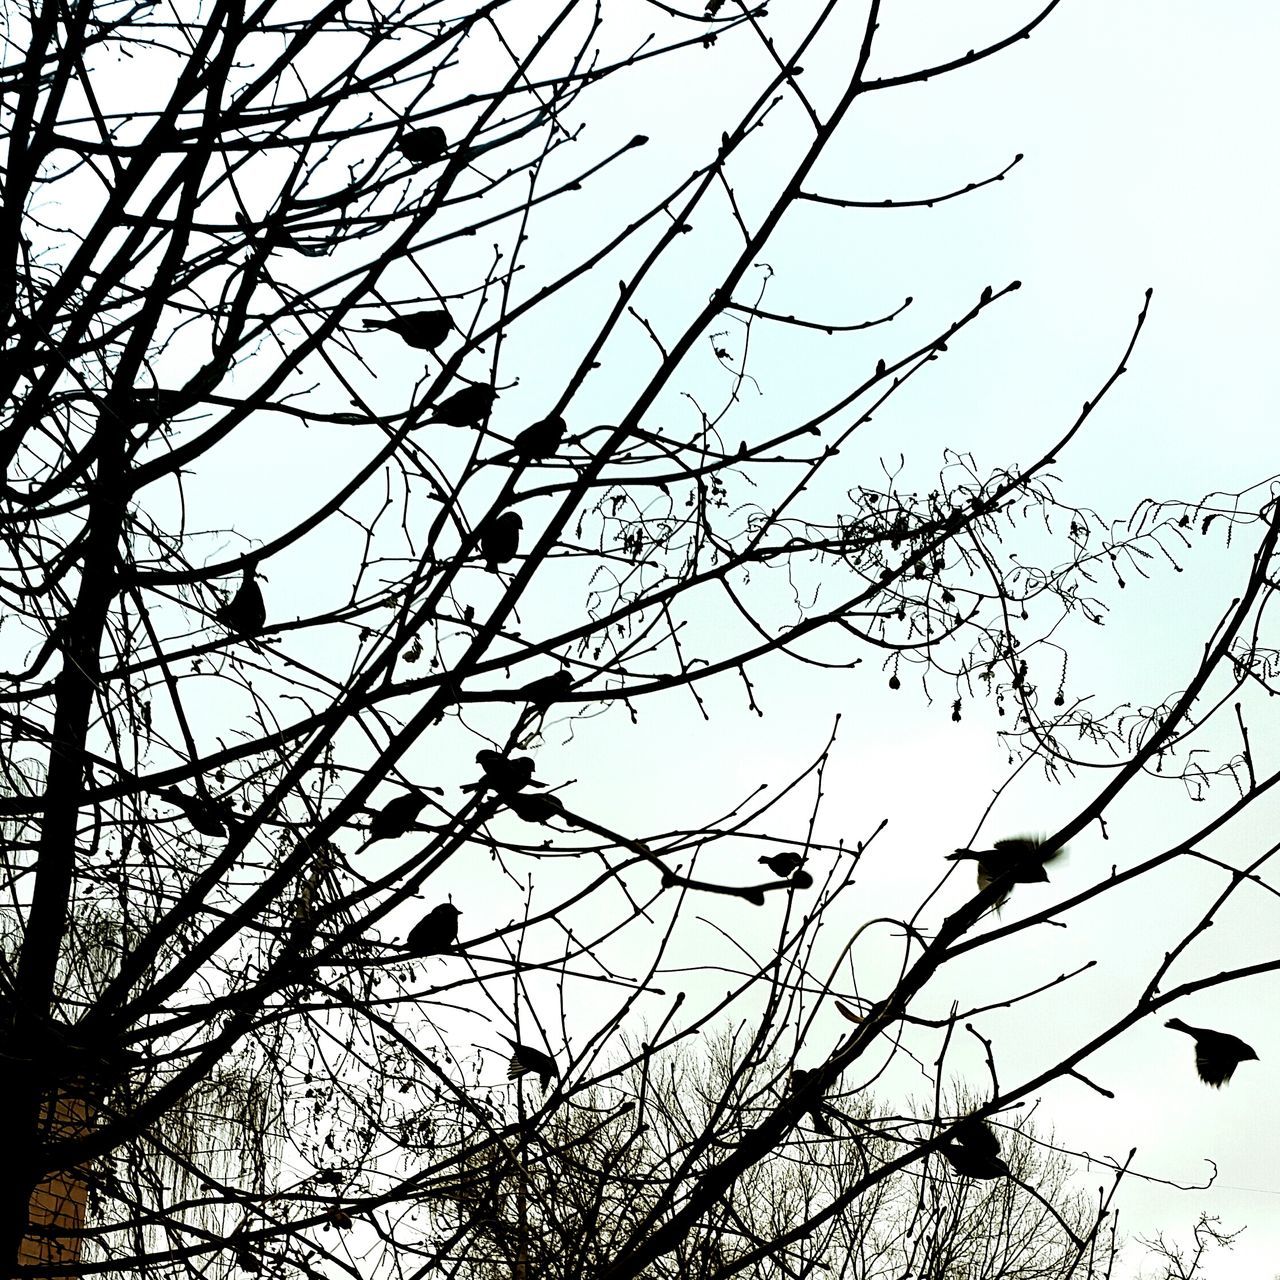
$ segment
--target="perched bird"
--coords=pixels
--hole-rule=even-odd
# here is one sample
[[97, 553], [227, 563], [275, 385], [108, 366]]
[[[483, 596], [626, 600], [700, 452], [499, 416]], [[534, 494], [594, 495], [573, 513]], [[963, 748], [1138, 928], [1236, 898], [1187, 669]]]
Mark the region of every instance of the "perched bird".
[[[819, 1096], [814, 1102], [807, 1114], [814, 1130], [825, 1136], [834, 1136], [835, 1132], [825, 1113], [831, 1109]], [[792, 1071], [787, 1089], [792, 1093], [799, 1092], [807, 1086], [815, 1073], [812, 1069], [796, 1069]]]
[[508, 807], [522, 820], [535, 823], [546, 824], [554, 817], [567, 818], [563, 803], [553, 794], [530, 794], [516, 791], [505, 795], [504, 799]]
[[427, 796], [416, 790], [409, 790], [389, 801], [381, 810], [374, 813], [369, 824], [369, 843], [384, 839], [401, 837], [410, 830], [427, 802]]
[[492, 386], [477, 383], [466, 387], [434, 405], [431, 422], [460, 427], [480, 426], [490, 414], [497, 392]]
[[1044, 866], [1061, 856], [1066, 848], [1045, 849], [1042, 837], [1020, 836], [995, 841], [992, 849], [980, 851], [957, 849], [947, 860], [974, 860], [977, 864], [977, 880], [980, 891], [999, 881], [1004, 881], [1010, 886], [1017, 883], [1047, 882], [1049, 878]]
[[426, 351], [433, 351], [442, 344], [454, 327], [448, 312], [442, 309], [434, 309], [388, 319], [364, 319], [364, 325], [367, 330], [383, 329], [393, 332], [411, 347]]
[[190, 796], [175, 788], [159, 791], [160, 796], [180, 809], [196, 831], [211, 837], [226, 837], [228, 824], [232, 821], [230, 806], [226, 801], [216, 801], [204, 793]]
[[412, 953], [421, 956], [438, 954], [451, 950], [457, 938], [460, 910], [450, 902], [439, 904], [410, 930], [406, 944]]
[[776, 875], [780, 878], [787, 878], [803, 864], [805, 857], [795, 852], [788, 851], [771, 856], [762, 856], [758, 858], [758, 862], [766, 866]]
[[498, 565], [510, 561], [517, 553], [522, 520], [517, 512], [507, 509], [483, 524], [480, 533], [480, 547], [488, 571], [496, 573]]
[[559, 1069], [553, 1058], [538, 1049], [517, 1042], [505, 1036], [513, 1051], [508, 1064], [508, 1079], [515, 1079], [531, 1073], [539, 1077], [542, 1090], [545, 1094], [552, 1077], [559, 1078]]
[[1000, 1141], [993, 1129], [978, 1116], [969, 1116], [957, 1127], [949, 1144], [939, 1150], [955, 1171], [963, 1176], [985, 1180], [1010, 1175], [1008, 1165], [1000, 1158]]
[[553, 456], [563, 440], [566, 430], [566, 425], [563, 418], [556, 414], [537, 422], [519, 432], [515, 437], [513, 443], [513, 450], [518, 456], [531, 460], [541, 460]]
[[1237, 1037], [1230, 1034], [1192, 1026], [1175, 1018], [1166, 1022], [1166, 1026], [1194, 1037], [1196, 1066], [1200, 1078], [1212, 1087], [1219, 1088], [1229, 1081], [1240, 1062], [1259, 1059], [1252, 1047]]
[[1001, 1143], [995, 1132], [985, 1120], [971, 1115], [959, 1124], [953, 1134], [952, 1141], [958, 1143], [971, 1151], [994, 1157], [1000, 1155]]
[[790, 878], [790, 884], [793, 889], [808, 889], [812, 887], [814, 883], [813, 877], [806, 871], [802, 869], [798, 869]]
[[553, 674], [533, 681], [518, 690], [527, 700], [539, 706], [546, 706], [562, 697], [573, 689], [574, 681], [572, 674], [566, 669], [562, 669]]
[[198, 395], [185, 389], [178, 390], [155, 387], [130, 390], [123, 398], [117, 411], [120, 418], [130, 425], [155, 424], [169, 420], [191, 408], [197, 401]]
[[534, 761], [529, 757], [508, 757], [492, 749], [482, 749], [476, 753], [476, 761], [483, 770], [485, 783], [501, 794], [521, 791], [527, 787], [542, 788], [547, 784], [533, 780]]
[[242, 584], [232, 599], [217, 610], [215, 615], [216, 619], [237, 635], [251, 638], [263, 629], [266, 619], [265, 603], [256, 579], [256, 566], [248, 564], [244, 567]]
[[976, 1179], [987, 1180], [1010, 1175], [1010, 1171], [1006, 1163], [996, 1154], [975, 1149], [971, 1147], [958, 1143], [941, 1147], [940, 1152], [955, 1171], [963, 1176]]
[[438, 126], [432, 125], [406, 132], [397, 143], [397, 148], [406, 159], [415, 164], [429, 164], [441, 158], [447, 147], [447, 139], [444, 130]]

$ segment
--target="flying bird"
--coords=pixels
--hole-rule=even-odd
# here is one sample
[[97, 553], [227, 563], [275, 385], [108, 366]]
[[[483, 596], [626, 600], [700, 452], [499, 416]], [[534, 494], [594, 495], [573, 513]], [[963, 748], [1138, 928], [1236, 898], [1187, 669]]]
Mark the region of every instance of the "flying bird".
[[410, 347], [426, 351], [433, 351], [444, 342], [454, 326], [448, 312], [442, 309], [433, 309], [402, 316], [394, 316], [389, 319], [364, 319], [364, 325], [367, 330], [384, 329], [396, 334]]
[[477, 383], [466, 387], [434, 405], [431, 422], [460, 427], [477, 427], [483, 423], [491, 411], [497, 392], [492, 386]]
[[406, 132], [396, 145], [401, 154], [409, 161], [416, 164], [429, 164], [441, 158], [447, 147], [447, 136], [441, 127], [433, 125]]
[[517, 555], [522, 519], [516, 511], [506, 510], [484, 523], [480, 532], [480, 547], [488, 572], [496, 572], [499, 564], [508, 562]]
[[374, 813], [370, 821], [368, 843], [390, 838], [398, 838], [408, 833], [427, 802], [427, 796], [416, 790], [409, 790], [389, 801], [381, 810]]
[[265, 626], [266, 616], [265, 603], [256, 579], [256, 567], [250, 564], [245, 566], [241, 585], [232, 599], [217, 610], [215, 615], [216, 619], [234, 633], [244, 637], [256, 636]]
[[1208, 1085], [1219, 1088], [1229, 1081], [1240, 1062], [1259, 1059], [1252, 1047], [1237, 1037], [1230, 1034], [1191, 1026], [1174, 1017], [1165, 1023], [1166, 1027], [1191, 1035], [1195, 1041], [1195, 1060], [1199, 1076]]
[[1003, 882], [1011, 888], [1012, 884], [1045, 882], [1049, 880], [1045, 865], [1065, 853], [1065, 847], [1046, 850], [1043, 838], [1031, 836], [1018, 836], [995, 841], [992, 849], [978, 851], [959, 848], [947, 858], [952, 861], [971, 860], [977, 862], [977, 883], [981, 891], [998, 882]]
[[452, 949], [458, 935], [458, 919], [461, 913], [452, 903], [446, 902], [437, 906], [413, 927], [408, 934], [406, 945], [413, 954], [421, 956], [440, 954]]
[[766, 866], [777, 876], [784, 879], [788, 877], [804, 863], [805, 857], [795, 852], [787, 851], [771, 856], [762, 856], [758, 858], [758, 862]]
[[504, 1036], [512, 1047], [512, 1051], [508, 1066], [508, 1080], [516, 1079], [528, 1074], [536, 1074], [539, 1078], [542, 1090], [545, 1094], [552, 1077], [559, 1078], [559, 1069], [553, 1058], [538, 1049], [517, 1042]]

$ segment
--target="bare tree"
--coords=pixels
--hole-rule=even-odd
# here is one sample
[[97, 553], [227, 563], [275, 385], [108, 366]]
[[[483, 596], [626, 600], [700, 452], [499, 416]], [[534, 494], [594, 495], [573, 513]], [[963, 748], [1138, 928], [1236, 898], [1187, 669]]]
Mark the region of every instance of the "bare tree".
[[[3, 506], [5, 912], [0, 1068], [11, 1137], [0, 1193], [5, 1255], [35, 1274], [147, 1269], [205, 1274], [212, 1259], [272, 1275], [423, 1271], [482, 1256], [522, 1274], [553, 1263], [532, 1232], [536, 1153], [594, 1154], [568, 1189], [595, 1203], [541, 1202], [541, 1220], [599, 1221], [643, 1157], [643, 1187], [576, 1263], [579, 1275], [734, 1274], [843, 1247], [852, 1261], [907, 1185], [919, 1192], [910, 1263], [945, 1276], [958, 1258], [995, 1275], [1053, 1219], [1082, 1259], [1095, 1240], [1013, 1178], [975, 1198], [958, 1167], [966, 1124], [1016, 1125], [1017, 1108], [1052, 1079], [1083, 1076], [1085, 1058], [1182, 996], [1277, 968], [1271, 956], [1168, 978], [1232, 894], [1258, 884], [1272, 849], [1235, 867], [1197, 847], [1259, 802], [1280, 775], [1256, 772], [1244, 718], [1272, 692], [1276, 657], [1264, 634], [1280, 516], [1269, 498], [1147, 506], [1115, 526], [1068, 500], [1050, 470], [1126, 367], [1150, 298], [1080, 410], [1017, 468], [948, 453], [931, 484], [852, 482], [836, 460], [1020, 286], [989, 284], [926, 334], [850, 358], [814, 405], [747, 402], [761, 346], [863, 333], [903, 313], [798, 315], [772, 307], [762, 254], [802, 204], [848, 215], [872, 202], [823, 189], [816, 166], [863, 99], [981, 65], [1042, 30], [1055, 0], [991, 43], [902, 71], [873, 64], [881, 3], [817, 5], [784, 22], [741, 2], [628, 14], [590, 4], [325, 4], [317, 13], [225, 0], [160, 9], [125, 1], [14, 13], [0, 85], [7, 145], [0, 292]], [[814, 835], [833, 736], [771, 789], [689, 823], [640, 790], [621, 745], [580, 800], [556, 752], [596, 715], [626, 731], [653, 704], [711, 715], [713, 690], [732, 690], [753, 714], [765, 664], [787, 658], [838, 671], [875, 659], [893, 690], [910, 674], [951, 710], [995, 706], [1021, 764], [1109, 769], [1107, 781], [1054, 833], [977, 849], [980, 889], [940, 910], [932, 892], [908, 918], [850, 920], [854, 872], [879, 849], [877, 823], [834, 844]], [[959, 1001], [947, 966], [1191, 857], [1222, 878], [1121, 1017], [1008, 1082], [988, 1045], [989, 1085], [965, 1113], [942, 1103], [956, 1029], [1046, 992]], [[1214, 525], [1257, 538], [1255, 557], [1179, 693], [1141, 715], [1067, 698], [1063, 621], [1103, 617], [1101, 575], [1174, 563]], [[1032, 914], [994, 909], [1154, 771], [1192, 788], [1232, 778], [1235, 799], [1177, 841]], [[737, 48], [764, 67], [692, 174], [645, 166], [644, 79], [654, 65], [712, 67]], [[607, 1093], [727, 1024], [743, 1030], [682, 1129], [642, 1130], [650, 1101]], [[934, 1101], [900, 1116], [879, 1111], [859, 1065], [882, 1053], [925, 1063]], [[670, 996], [662, 972], [707, 965], [698, 913], [735, 911], [733, 973]], [[842, 965], [857, 940], [884, 927], [903, 945], [899, 977], [876, 997], [861, 996]], [[759, 152], [785, 111], [803, 139], [781, 166]], [[847, 1125], [838, 1167], [816, 1158], [809, 1123]], [[787, 1219], [758, 1215], [788, 1160]], [[1216, 723], [1235, 699], [1243, 746], [1223, 750]], [[927, 196], [934, 203], [995, 183], [1008, 169]], [[628, 1055], [615, 1052], [642, 1012], [653, 1029]], [[832, 1007], [850, 1021], [841, 1037], [814, 1030]], [[831, 920], [848, 940], [833, 958], [818, 943]]]

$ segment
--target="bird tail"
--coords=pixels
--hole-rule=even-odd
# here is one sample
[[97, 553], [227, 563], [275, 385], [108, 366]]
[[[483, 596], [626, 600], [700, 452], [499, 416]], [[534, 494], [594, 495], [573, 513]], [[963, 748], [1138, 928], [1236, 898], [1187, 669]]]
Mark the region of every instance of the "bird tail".
[[976, 860], [980, 858], [980, 854], [972, 850], [965, 848], [957, 848], [952, 855], [947, 855], [946, 860], [955, 861], [969, 859]]
[[1193, 1036], [1196, 1034], [1194, 1029], [1177, 1018], [1172, 1018], [1165, 1023], [1166, 1027], [1180, 1031]]

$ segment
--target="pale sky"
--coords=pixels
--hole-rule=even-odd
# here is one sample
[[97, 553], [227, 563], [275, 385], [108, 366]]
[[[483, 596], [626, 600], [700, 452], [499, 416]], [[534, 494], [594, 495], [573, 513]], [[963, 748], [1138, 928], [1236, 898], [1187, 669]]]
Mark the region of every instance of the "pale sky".
[[[946, 447], [975, 452], [981, 467], [1032, 460], [1064, 429], [1119, 359], [1148, 285], [1156, 290], [1149, 323], [1127, 374], [1058, 464], [1067, 499], [1121, 518], [1146, 496], [1189, 499], [1254, 483], [1275, 471], [1276, 176], [1271, 139], [1280, 13], [1260, 0], [1212, 5], [1179, 0], [1067, 0], [1028, 43], [945, 80], [867, 99], [848, 119], [814, 181], [828, 195], [916, 198], [987, 177], [1024, 153], [1006, 181], [928, 210], [844, 212], [808, 206], [791, 214], [763, 259], [775, 270], [764, 306], [849, 324], [916, 301], [894, 326], [828, 339], [760, 328], [753, 370], [765, 394], [742, 408], [743, 421], [764, 426], [777, 405], [817, 408], [873, 366], [968, 310], [985, 284], [1022, 283], [849, 449], [841, 479], [875, 481], [877, 460], [906, 454], [906, 473], [927, 489]], [[752, 673], [765, 719], [749, 714], [733, 679], [704, 690], [715, 719], [705, 725], [685, 694], [652, 702], [631, 729], [621, 708], [567, 730], [550, 727], [538, 759], [541, 777], [576, 780], [573, 807], [638, 836], [726, 811], [759, 781], [788, 778], [821, 750], [837, 711], [844, 716], [817, 837], [854, 842], [890, 820], [829, 930], [911, 908], [939, 877], [943, 854], [966, 842], [1008, 769], [993, 708], [978, 700], [952, 725], [944, 685], [929, 708], [912, 678], [894, 695], [872, 652], [859, 668], [831, 674], [770, 660]], [[1247, 1233], [1210, 1275], [1254, 1280], [1280, 1270], [1280, 1172], [1276, 1161], [1277, 977], [1183, 1001], [1177, 1015], [1242, 1035], [1261, 1055], [1220, 1092], [1195, 1079], [1190, 1042], [1149, 1019], [1083, 1068], [1118, 1095], [1111, 1103], [1071, 1080], [1046, 1090], [1036, 1117], [1070, 1147], [1121, 1160], [1137, 1145], [1136, 1169], [1179, 1183], [1201, 1181], [1211, 1156], [1221, 1171], [1211, 1193], [1132, 1182], [1120, 1199], [1122, 1233], [1186, 1235], [1202, 1208]], [[925, 993], [925, 1006], [1018, 991], [1096, 957], [1099, 969], [1024, 1010], [983, 1021], [997, 1041], [1002, 1084], [1033, 1074], [1132, 1000], [1207, 879], [1181, 866], [1058, 929], [1042, 929], [956, 966]], [[722, 47], [643, 65], [597, 99], [585, 146], [645, 132], [652, 142], [599, 186], [531, 221], [531, 280], [549, 272], [625, 218], [638, 200], [707, 160], [763, 64], [744, 39], [741, 53]], [[1195, 551], [1182, 575], [1155, 566], [1152, 581], [1099, 587], [1113, 610], [1105, 629], [1068, 626], [1071, 694], [1096, 691], [1099, 706], [1149, 702], [1181, 687], [1211, 625], [1244, 580], [1249, 536]], [[1054, 877], [1063, 894], [1159, 850], [1233, 798], [1224, 785], [1196, 806], [1175, 786], [1147, 784], [1113, 811], [1109, 845], [1088, 834]], [[898, 3], [887, 3], [872, 75], [901, 73], [927, 58], [961, 54], [1033, 11], [1027, 3]], [[599, 297], [586, 290], [548, 309], [548, 322], [512, 333], [505, 368], [521, 385], [502, 396], [494, 426], [513, 431], [536, 416], [581, 353]], [[1052, 830], [1101, 785], [1097, 774], [1057, 788], [1029, 770], [999, 802], [984, 835]], [[229, 482], [261, 523], [236, 522], [245, 535], [264, 539], [307, 502], [311, 457], [292, 455], [296, 492], [269, 470], [206, 475], [213, 493]], [[724, 225], [700, 225], [647, 302], [656, 326], [675, 325], [706, 294]], [[744, 210], [759, 209], [775, 171], [803, 140], [803, 117], [785, 105], [752, 143], [735, 175]], [[1242, 901], [1196, 946], [1195, 970], [1265, 954], [1275, 919], [1255, 896]], [[570, 413], [571, 428], [615, 420], [646, 356], [638, 343], [635, 367], [609, 360]], [[268, 598], [302, 613], [304, 591], [322, 592], [330, 576], [283, 557], [269, 569]], [[860, 990], [875, 998], [898, 961], [897, 941], [872, 933], [853, 955]], [[697, 911], [765, 945], [779, 913], [773, 899], [765, 910], [698, 901]], [[804, 84], [818, 102], [853, 50], [833, 40], [808, 56]], [[1242, 860], [1257, 848], [1258, 823], [1218, 843], [1219, 855]], [[476, 894], [466, 871], [450, 865], [431, 896]], [[801, 1053], [811, 1061], [842, 1031], [832, 1014]], [[919, 1077], [903, 1070], [878, 1082], [877, 1090], [919, 1091]], [[1027, 888], [1005, 913], [1048, 904], [1053, 889]], [[817, 6], [792, 2], [772, 18], [783, 50], [788, 20]], [[958, 906], [969, 883], [956, 877], [941, 894], [945, 910]], [[661, 403], [672, 429], [688, 410], [674, 394]], [[1254, 743], [1263, 755], [1280, 737], [1260, 721]], [[408, 364], [381, 368], [393, 397]], [[313, 432], [318, 451], [334, 448], [332, 433]], [[808, 799], [787, 811], [801, 831]], [[1086, 1188], [1107, 1180], [1096, 1170], [1081, 1172]]]

